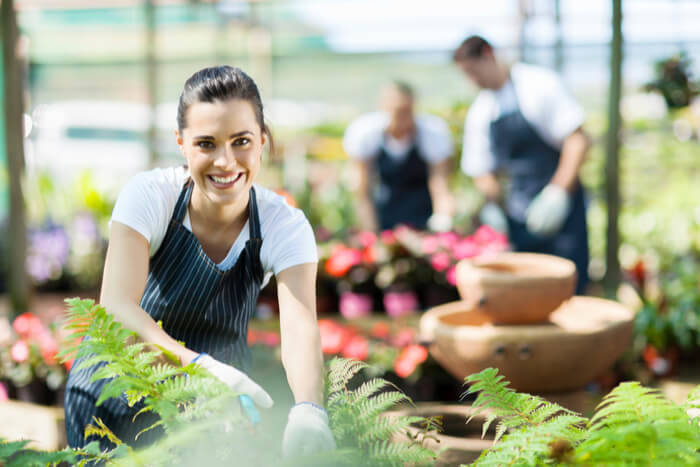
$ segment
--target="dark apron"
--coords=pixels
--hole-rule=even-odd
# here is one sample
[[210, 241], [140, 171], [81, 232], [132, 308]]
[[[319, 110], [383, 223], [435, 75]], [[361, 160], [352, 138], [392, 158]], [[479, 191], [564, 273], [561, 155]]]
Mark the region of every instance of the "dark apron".
[[418, 229], [425, 229], [429, 218], [432, 214], [432, 202], [428, 187], [429, 167], [419, 153], [415, 141], [406, 156], [398, 160], [390, 156], [382, 145], [375, 160], [375, 165], [378, 178], [378, 183], [374, 191], [374, 202], [380, 230], [392, 229], [400, 224], [405, 224]]
[[526, 211], [532, 200], [551, 180], [559, 164], [560, 151], [553, 148], [540, 137], [523, 115], [521, 111], [517, 110], [499, 117], [490, 124], [490, 145], [500, 167], [504, 167], [509, 176], [510, 182], [505, 201], [510, 240], [517, 251], [551, 254], [572, 260], [576, 265], [578, 277], [576, 294], [584, 294], [588, 280], [589, 251], [583, 190], [578, 180], [571, 199], [571, 209], [567, 218], [560, 231], [552, 236], [542, 237], [534, 235], [528, 231], [525, 225]]
[[[163, 242], [154, 256], [150, 259], [148, 279], [140, 305], [155, 321], [161, 321], [164, 331], [197, 353], [206, 352], [216, 359], [247, 372], [250, 357], [247, 341], [248, 323], [255, 310], [264, 274], [259, 254], [262, 242], [255, 191], [251, 187], [248, 220], [250, 237], [234, 266], [227, 270], [222, 270], [206, 255], [194, 234], [182, 225], [194, 184], [189, 179], [181, 192]], [[141, 414], [132, 424], [132, 418], [142, 405], [128, 408], [125, 397], [107, 400], [99, 407], [94, 406], [106, 380], [90, 383], [90, 377], [102, 364], [69, 373], [65, 399], [65, 417], [68, 444], [72, 447], [82, 447], [94, 439], [99, 440], [103, 450], [114, 447], [108, 440], [92, 436], [85, 440], [84, 431], [86, 425], [93, 423], [93, 416], [100, 418], [121, 440], [134, 447], [146, 446], [162, 435], [162, 430], [154, 429], [134, 439], [137, 433], [158, 419], [152, 414]], [[74, 362], [73, 369], [77, 368], [81, 360]]]

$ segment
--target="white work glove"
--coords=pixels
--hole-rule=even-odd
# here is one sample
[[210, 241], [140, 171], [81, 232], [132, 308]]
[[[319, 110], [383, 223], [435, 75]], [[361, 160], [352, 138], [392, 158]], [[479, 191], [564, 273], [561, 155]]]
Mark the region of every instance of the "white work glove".
[[427, 226], [429, 230], [436, 232], [445, 232], [451, 229], [453, 224], [452, 217], [446, 214], [438, 213], [433, 213], [429, 218], [427, 222]]
[[528, 207], [526, 213], [526, 228], [533, 234], [541, 236], [549, 236], [554, 234], [560, 230], [568, 216], [571, 202], [570, 197], [566, 190], [559, 186], [554, 184], [549, 184], [534, 198]]
[[329, 426], [328, 415], [324, 409], [310, 402], [302, 402], [293, 406], [289, 412], [287, 424], [283, 434], [282, 451], [284, 457], [312, 454], [318, 452], [335, 450], [336, 446], [334, 438]]
[[202, 352], [191, 362], [199, 365], [225, 384], [235, 392], [241, 394], [246, 394], [252, 399], [254, 403], [263, 408], [269, 408], [273, 406], [273, 401], [267, 392], [244, 373], [231, 366], [221, 362]]
[[489, 226], [497, 231], [507, 235], [508, 231], [508, 224], [506, 216], [502, 208], [496, 202], [486, 202], [480, 211], [479, 218], [481, 223]]

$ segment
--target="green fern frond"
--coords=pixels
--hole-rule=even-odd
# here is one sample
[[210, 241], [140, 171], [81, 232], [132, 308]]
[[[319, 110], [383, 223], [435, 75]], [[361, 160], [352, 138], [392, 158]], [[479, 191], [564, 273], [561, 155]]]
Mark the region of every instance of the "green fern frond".
[[116, 446], [122, 445], [122, 441], [108, 428], [100, 418], [94, 417], [93, 416], [93, 420], [96, 425], [86, 425], [84, 433], [85, 438], [90, 436], [95, 435], [106, 438], [112, 443]]
[[601, 429], [606, 426], [613, 427], [638, 422], [642, 422], [649, 419], [658, 419], [662, 418], [678, 420], [686, 416], [681, 409], [663, 397], [658, 390], [643, 387], [637, 382], [626, 382], [621, 384], [603, 398], [590, 422], [590, 429], [595, 430]]

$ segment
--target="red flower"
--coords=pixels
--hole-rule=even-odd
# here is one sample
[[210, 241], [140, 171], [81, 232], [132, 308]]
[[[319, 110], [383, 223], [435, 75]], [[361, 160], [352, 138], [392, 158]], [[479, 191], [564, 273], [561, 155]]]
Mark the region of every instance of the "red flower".
[[22, 340], [17, 340], [12, 346], [10, 352], [11, 358], [17, 363], [22, 363], [28, 360], [30, 354], [30, 350], [28, 345], [26, 341]]
[[497, 231], [491, 227], [487, 225], [481, 225], [472, 236], [476, 243], [483, 246], [497, 244], [495, 245], [507, 246], [508, 241], [506, 236], [502, 233]]
[[359, 360], [364, 360], [368, 357], [369, 351], [369, 346], [367, 341], [364, 337], [356, 335], [352, 337], [347, 341], [342, 350], [342, 356], [346, 358], [354, 359]]
[[343, 245], [336, 245], [331, 253], [330, 257], [325, 264], [326, 271], [333, 277], [342, 277], [354, 266], [360, 263], [362, 259], [362, 255], [360, 251], [355, 249], [349, 248]]
[[431, 259], [431, 266], [437, 271], [443, 271], [449, 267], [450, 263], [450, 256], [445, 252], [440, 252], [433, 255]]
[[46, 364], [51, 365], [56, 364], [56, 356], [58, 353], [58, 345], [56, 341], [50, 333], [46, 332], [38, 336], [37, 338], [43, 359]]
[[256, 344], [260, 339], [260, 333], [257, 331], [249, 328], [248, 333], [247, 340], [247, 344], [250, 346]]
[[413, 344], [402, 349], [394, 364], [394, 370], [398, 376], [405, 378], [409, 376], [414, 372], [418, 365], [422, 363], [427, 359], [428, 353], [424, 346]]
[[336, 354], [340, 352], [352, 335], [351, 331], [330, 320], [323, 319], [318, 322], [321, 339], [321, 347], [324, 354]]
[[376, 262], [377, 258], [377, 254], [375, 246], [371, 245], [364, 248], [361, 253], [362, 261], [366, 263], [373, 264]]
[[385, 340], [389, 338], [390, 332], [390, 326], [385, 322], [375, 322], [370, 331], [370, 335], [375, 338]]
[[13, 327], [16, 333], [22, 338], [35, 337], [46, 331], [46, 329], [37, 316], [27, 312], [20, 315], [13, 321]]

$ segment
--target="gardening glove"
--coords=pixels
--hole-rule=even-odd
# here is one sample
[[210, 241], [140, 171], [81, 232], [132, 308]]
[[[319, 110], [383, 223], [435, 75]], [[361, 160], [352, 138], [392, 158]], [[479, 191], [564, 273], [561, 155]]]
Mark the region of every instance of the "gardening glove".
[[496, 202], [486, 202], [481, 210], [479, 216], [481, 224], [487, 225], [497, 231], [507, 235], [508, 231], [508, 224], [506, 216], [501, 207]]
[[526, 211], [526, 225], [528, 230], [533, 234], [540, 236], [551, 236], [560, 230], [566, 220], [569, 213], [571, 202], [570, 197], [566, 190], [559, 186], [554, 184], [549, 184], [533, 199]]
[[451, 229], [453, 224], [452, 217], [446, 214], [438, 213], [434, 213], [428, 218], [427, 225], [428, 229], [434, 232], [445, 232]]
[[235, 392], [248, 395], [254, 403], [263, 408], [269, 408], [273, 406], [273, 401], [267, 392], [244, 373], [229, 365], [223, 363], [213, 358], [205, 353], [200, 353], [192, 362], [199, 365], [225, 384]]
[[293, 406], [289, 412], [287, 424], [283, 434], [282, 451], [284, 457], [313, 454], [317, 452], [334, 450], [337, 446], [329, 426], [328, 415], [324, 409], [310, 402], [302, 402]]

